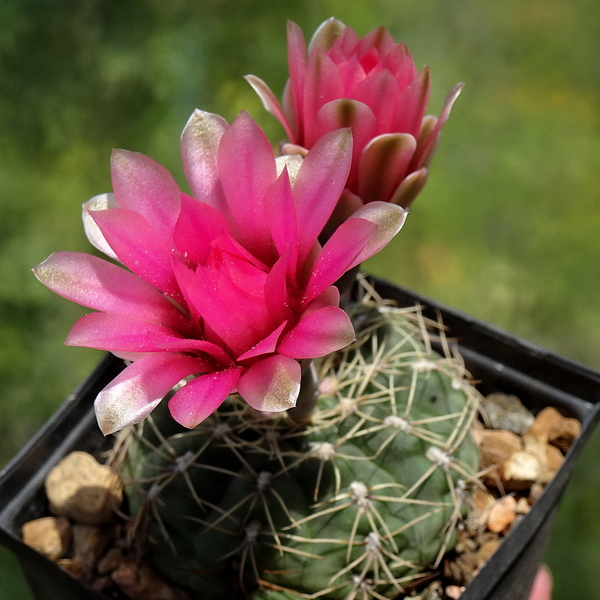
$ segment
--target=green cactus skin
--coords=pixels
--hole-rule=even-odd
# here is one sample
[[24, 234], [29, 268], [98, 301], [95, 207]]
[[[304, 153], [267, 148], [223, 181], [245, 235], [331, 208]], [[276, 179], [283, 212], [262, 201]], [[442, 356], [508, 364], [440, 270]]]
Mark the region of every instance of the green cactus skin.
[[418, 309], [396, 309], [368, 296], [350, 310], [358, 331], [358, 340], [350, 347], [323, 360], [318, 367], [319, 396], [309, 423], [297, 424], [286, 413], [259, 414], [235, 395], [193, 431], [177, 431], [165, 411], [142, 424], [132, 438], [126, 462], [130, 477], [129, 500], [137, 532], [148, 540], [154, 564], [163, 574], [204, 599], [250, 597], [256, 600], [286, 600], [297, 597], [342, 599], [399, 597], [437, 560], [454, 537], [454, 526], [461, 515], [461, 496], [456, 492], [473, 479], [480, 457], [469, 430], [477, 405], [477, 394], [466, 378], [462, 362], [451, 356], [442, 333], [446, 356], [431, 351], [431, 339]]

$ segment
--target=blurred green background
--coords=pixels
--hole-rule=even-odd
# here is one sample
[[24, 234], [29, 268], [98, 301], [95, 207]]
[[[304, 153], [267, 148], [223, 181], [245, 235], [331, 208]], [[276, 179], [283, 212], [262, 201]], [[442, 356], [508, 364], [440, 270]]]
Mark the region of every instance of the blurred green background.
[[[29, 269], [55, 250], [89, 250], [80, 222], [80, 203], [110, 188], [109, 157], [112, 146], [144, 152], [168, 166], [183, 185], [178, 153], [178, 135], [195, 106], [222, 114], [230, 121], [242, 108], [248, 109], [275, 141], [284, 135], [278, 124], [265, 112], [242, 76], [250, 72], [265, 78], [279, 95], [286, 79], [285, 22], [288, 17], [301, 25], [309, 36], [323, 19], [335, 15], [363, 35], [381, 24], [412, 49], [418, 67], [429, 64], [434, 78], [430, 112], [439, 113], [446, 91], [458, 80], [467, 84], [444, 131], [427, 187], [415, 204], [403, 231], [369, 266], [371, 270], [595, 368], [600, 368], [600, 14], [596, 0], [506, 0], [500, 4], [481, 0], [276, 0], [2, 0], [0, 7], [0, 401], [0, 463], [5, 464], [87, 374], [101, 354], [61, 345], [73, 321], [85, 311], [50, 293], [34, 279]], [[556, 577], [556, 599], [597, 600], [600, 583], [600, 435], [595, 436], [582, 458], [565, 498], [547, 559]], [[0, 549], [0, 600], [29, 599], [11, 555]]]

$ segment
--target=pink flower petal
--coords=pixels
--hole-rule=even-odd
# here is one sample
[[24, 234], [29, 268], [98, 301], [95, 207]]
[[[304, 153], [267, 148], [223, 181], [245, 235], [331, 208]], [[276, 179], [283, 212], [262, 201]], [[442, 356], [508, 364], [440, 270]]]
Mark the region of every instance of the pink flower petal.
[[354, 328], [348, 314], [342, 309], [332, 306], [327, 306], [302, 317], [296, 326], [283, 337], [278, 347], [278, 352], [286, 356], [299, 359], [320, 357], [341, 349], [355, 340]]
[[306, 306], [303, 312], [303, 317], [304, 317], [320, 309], [328, 306], [339, 307], [340, 299], [340, 290], [335, 286], [330, 286], [328, 289], [313, 300]]
[[346, 188], [342, 194], [327, 224], [324, 228], [320, 236], [319, 240], [326, 240], [331, 237], [339, 225], [345, 221], [357, 210], [363, 206], [363, 202], [361, 198]]
[[116, 197], [113, 193], [106, 193], [95, 196], [83, 204], [82, 209], [82, 218], [85, 232], [88, 239], [93, 246], [114, 260], [119, 260], [111, 248], [89, 212], [96, 211], [106, 210], [119, 207]]
[[392, 126], [394, 115], [396, 111], [401, 89], [393, 75], [386, 68], [365, 78], [355, 89], [352, 95], [352, 98], [367, 105], [377, 117], [377, 126], [375, 135], [386, 133], [393, 131]]
[[293, 139], [294, 135], [291, 124], [289, 122], [281, 105], [267, 84], [261, 79], [253, 75], [246, 75], [245, 78], [257, 94], [261, 100], [265, 109], [266, 110], [279, 120], [279, 121], [284, 128], [288, 139]]
[[262, 411], [280, 412], [294, 407], [300, 390], [301, 368], [297, 361], [280, 355], [276, 355], [254, 363], [240, 378], [238, 384], [238, 391], [247, 403], [257, 410]]
[[364, 55], [369, 49], [375, 49], [377, 53], [385, 57], [394, 49], [396, 45], [390, 33], [383, 27], [378, 27], [369, 33], [360, 40], [357, 50], [358, 55]]
[[304, 84], [303, 95], [304, 113], [302, 117], [304, 125], [304, 138], [296, 142], [310, 149], [322, 135], [318, 126], [317, 115], [322, 106], [329, 102], [345, 96], [344, 84], [338, 68], [332, 59], [321, 51], [316, 51], [309, 56]]
[[324, 135], [310, 151], [304, 159], [294, 185], [293, 192], [296, 208], [298, 233], [300, 237], [298, 246], [301, 259], [305, 257], [324, 227], [344, 189], [350, 167], [352, 144], [352, 137], [348, 129], [343, 129]]
[[317, 116], [317, 121], [321, 131], [333, 131], [340, 128], [350, 126], [352, 130], [353, 147], [351, 168], [349, 177], [346, 186], [356, 190], [358, 175], [358, 167], [362, 149], [377, 133], [377, 120], [371, 109], [365, 104], [352, 99], [342, 98], [329, 102], [322, 107]]
[[288, 113], [288, 118], [293, 122], [291, 123], [295, 130], [295, 136], [291, 137], [290, 141], [301, 144], [304, 139], [303, 121], [304, 109], [303, 89], [306, 71], [306, 42], [301, 28], [296, 24], [288, 20], [287, 27], [287, 39], [288, 63], [290, 78], [284, 92], [284, 104]]
[[179, 213], [180, 205], [180, 191], [179, 187], [167, 169], [149, 157], [139, 153], [115, 149], [111, 159], [111, 172], [113, 188], [119, 204], [122, 208], [138, 212], [146, 218], [164, 239], [170, 239], [171, 232]]
[[160, 334], [173, 336], [176, 332], [169, 328], [155, 323], [145, 322], [118, 315], [96, 312], [87, 315], [79, 319], [72, 328], [65, 342], [66, 345], [88, 347], [111, 351], [146, 352], [156, 351], [157, 347], [151, 338], [151, 334]]
[[304, 301], [305, 305], [321, 294], [355, 264], [355, 260], [369, 241], [375, 234], [377, 230], [377, 225], [366, 220], [352, 218], [341, 224], [324, 246], [312, 271], [306, 290]]
[[438, 139], [440, 131], [450, 115], [451, 110], [456, 100], [460, 94], [464, 85], [463, 83], [458, 83], [450, 90], [446, 98], [444, 106], [436, 123], [434, 128], [427, 141], [421, 148], [419, 143], [419, 150], [416, 155], [414, 164], [416, 168], [428, 164]]
[[253, 254], [262, 260], [264, 254], [269, 248], [270, 236], [265, 220], [263, 200], [266, 190], [277, 179], [274, 155], [270, 143], [262, 130], [246, 112], [242, 112], [223, 135], [218, 152], [218, 167], [231, 217], [231, 223], [234, 229], [236, 239], [240, 242]]
[[173, 236], [176, 246], [185, 259], [201, 264], [207, 260], [212, 248], [213, 241], [224, 232], [228, 232], [228, 225], [222, 214], [211, 206], [183, 194], [180, 215], [174, 228]]
[[417, 145], [415, 138], [411, 134], [401, 133], [392, 133], [378, 136], [371, 140], [365, 147], [360, 158], [359, 169], [359, 195], [365, 203], [373, 201], [388, 201], [407, 174], [407, 170], [415, 152]]
[[143, 215], [137, 212], [120, 208], [90, 213], [109, 244], [123, 264], [146, 281], [161, 291], [180, 302], [182, 298], [173, 271], [171, 262], [172, 248], [166, 241], [172, 239], [172, 232], [166, 240]]
[[150, 337], [158, 350], [185, 352], [188, 353], [195, 353], [200, 352], [204, 353], [218, 364], [224, 366], [231, 366], [233, 362], [232, 358], [219, 346], [213, 343], [200, 339], [176, 337], [172, 335], [167, 335], [160, 333], [151, 333]]
[[99, 393], [95, 401], [95, 411], [100, 428], [105, 436], [139, 422], [148, 416], [169, 391], [178, 383], [188, 376], [199, 372], [202, 362], [195, 358], [171, 353], [154, 353], [141, 358], [129, 366]]
[[71, 252], [59, 252], [52, 255], [34, 269], [34, 273], [41, 282], [54, 292], [74, 302], [93, 309], [144, 321], [156, 323], [185, 332], [188, 326], [182, 313], [159, 291], [132, 273], [107, 261], [87, 254]]
[[287, 321], [281, 324], [278, 328], [258, 343], [252, 348], [238, 357], [237, 361], [242, 361], [257, 357], [263, 354], [269, 354], [274, 352], [276, 348], [282, 333], [287, 324]]
[[185, 427], [192, 429], [213, 413], [234, 389], [238, 381], [242, 369], [237, 366], [227, 369], [198, 376], [178, 390], [168, 403], [169, 409], [174, 419]]
[[416, 138], [419, 132], [420, 126], [425, 113], [429, 97], [430, 85], [430, 71], [426, 66], [417, 76], [413, 82], [406, 88], [400, 97], [397, 106], [397, 113], [392, 126], [393, 131], [410, 133]]
[[222, 137], [228, 126], [227, 122], [219, 115], [199, 110], [195, 110], [185, 126], [181, 140], [181, 149], [184, 171], [194, 197], [212, 206], [225, 215], [226, 205], [223, 191], [219, 178], [217, 164], [217, 150]]
[[283, 109], [286, 115], [292, 131], [294, 135], [289, 138], [291, 142], [295, 143], [304, 138], [302, 122], [300, 119], [300, 126], [297, 125], [298, 118], [297, 115], [298, 112], [292, 95], [293, 91], [292, 81], [289, 78], [286, 83], [282, 97], [282, 101]]
[[264, 198], [264, 203], [265, 215], [273, 242], [279, 256], [285, 252], [289, 245], [296, 249], [298, 235], [297, 230], [296, 209], [287, 169], [286, 167], [278, 178], [268, 189]]
[[272, 268], [267, 277], [264, 288], [265, 300], [266, 306], [274, 322], [282, 322], [292, 318], [292, 312], [294, 309], [294, 294], [290, 292], [288, 281], [295, 281], [296, 277], [296, 269], [295, 248], [291, 244]]
[[365, 220], [377, 225], [377, 229], [360, 252], [354, 259], [348, 268], [348, 270], [360, 264], [384, 248], [402, 227], [408, 214], [406, 210], [399, 206], [386, 202], [370, 202], [353, 214], [351, 218], [346, 222], [350, 223], [353, 219]]
[[356, 55], [352, 55], [347, 59], [344, 57], [340, 56], [339, 59], [334, 56], [332, 50], [329, 54], [336, 64], [343, 84], [343, 92], [340, 96], [351, 98], [355, 89], [359, 83], [365, 79], [366, 75], [365, 69]]
[[332, 55], [335, 50], [340, 50], [341, 56], [346, 57], [357, 54], [361, 55], [359, 48], [360, 38], [351, 27], [346, 26], [339, 37], [335, 42], [328, 53]]
[[401, 90], [406, 89], [416, 77], [418, 73], [411, 53], [405, 44], [397, 44], [386, 57], [386, 66], [390, 71], [396, 80]]
[[237, 356], [254, 346], [256, 342], [262, 338], [261, 331], [254, 329], [261, 324], [255, 322], [254, 318], [248, 320], [248, 313], [241, 319], [233, 315], [231, 309], [231, 300], [228, 296], [229, 289], [219, 289], [214, 273], [205, 267], [200, 267], [194, 272], [180, 263], [176, 263], [176, 272], [186, 298], [193, 314], [201, 316], [205, 331], [204, 337], [207, 341], [228, 347], [231, 351], [232, 355]]
[[308, 51], [309, 54], [319, 50], [326, 51], [330, 49], [338, 39], [346, 27], [344, 23], [333, 17], [330, 17], [319, 26], [313, 35], [309, 44]]
[[396, 204], [408, 210], [414, 200], [423, 188], [427, 180], [428, 176], [427, 168], [423, 167], [407, 176], [396, 190], [390, 200], [391, 203]]

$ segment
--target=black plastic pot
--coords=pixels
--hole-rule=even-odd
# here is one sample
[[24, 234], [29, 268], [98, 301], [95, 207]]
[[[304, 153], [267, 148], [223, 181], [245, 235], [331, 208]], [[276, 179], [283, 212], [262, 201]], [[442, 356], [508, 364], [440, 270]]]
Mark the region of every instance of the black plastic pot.
[[[402, 307], [420, 303], [433, 319], [439, 313], [451, 336], [457, 339], [468, 369], [481, 384], [481, 391], [485, 394], [495, 391], [516, 394], [534, 413], [546, 406], [553, 406], [567, 416], [577, 417], [582, 423], [582, 430], [557, 474], [532, 509], [511, 532], [497, 551], [464, 591], [461, 600], [525, 600], [548, 544], [559, 502], [578, 455], [600, 419], [600, 374], [512, 336], [496, 328], [381, 280], [374, 280], [381, 296], [397, 300]], [[97, 427], [93, 410], [93, 401], [96, 395], [122, 368], [122, 361], [108, 355], [81, 387], [0, 474], [0, 541], [18, 557], [36, 600], [107, 600], [102, 596], [23, 543], [20, 536], [21, 524], [47, 514], [43, 483], [48, 471], [66, 454], [76, 449], [97, 453], [107, 448], [113, 440], [103, 438]]]

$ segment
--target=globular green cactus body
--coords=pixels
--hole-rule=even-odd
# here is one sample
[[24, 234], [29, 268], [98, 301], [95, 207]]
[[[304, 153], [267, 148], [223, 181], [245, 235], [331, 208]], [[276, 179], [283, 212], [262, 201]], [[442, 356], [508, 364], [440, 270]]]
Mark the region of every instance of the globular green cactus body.
[[396, 597], [438, 557], [453, 536], [452, 525], [461, 514], [456, 482], [470, 478], [478, 463], [478, 453], [469, 432], [477, 398], [458, 360], [432, 352], [420, 313], [363, 301], [353, 308], [359, 339], [350, 348], [324, 359], [318, 367], [319, 398], [309, 420], [299, 424], [285, 414], [259, 414], [234, 396], [194, 431], [169, 434], [145, 423], [145, 437], [134, 437], [129, 459], [131, 472], [130, 503], [139, 526], [146, 522], [155, 565], [167, 576], [205, 598], [251, 597], [275, 600], [300, 596], [339, 599]]

